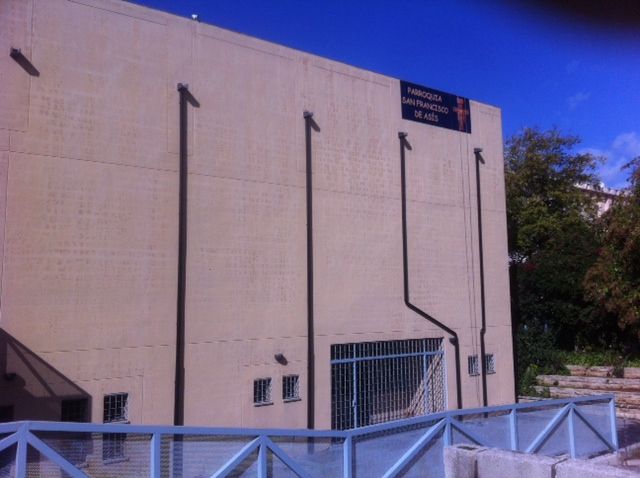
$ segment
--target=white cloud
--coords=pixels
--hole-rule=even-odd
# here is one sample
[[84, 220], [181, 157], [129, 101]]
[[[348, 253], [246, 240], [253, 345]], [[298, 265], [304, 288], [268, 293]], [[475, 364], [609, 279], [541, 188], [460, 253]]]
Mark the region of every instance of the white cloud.
[[631, 132], [627, 133], [622, 133], [616, 137], [613, 143], [613, 148], [624, 153], [632, 159], [640, 155], [640, 138], [636, 132]]
[[592, 93], [589, 92], [580, 91], [575, 94], [567, 98], [567, 102], [568, 104], [569, 110], [573, 110], [581, 103], [589, 99]]
[[597, 169], [598, 174], [606, 186], [619, 189], [627, 186], [628, 171], [622, 171], [623, 166], [636, 157], [640, 155], [640, 135], [635, 132], [620, 133], [612, 142], [608, 149], [589, 148], [585, 148], [580, 151], [582, 153], [590, 153], [596, 156], [604, 157], [605, 161]]

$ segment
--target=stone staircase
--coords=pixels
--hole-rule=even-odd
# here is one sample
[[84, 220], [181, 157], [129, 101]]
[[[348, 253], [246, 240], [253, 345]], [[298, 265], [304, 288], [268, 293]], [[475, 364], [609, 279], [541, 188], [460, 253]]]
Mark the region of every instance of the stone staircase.
[[[617, 371], [612, 367], [597, 367], [567, 366], [571, 375], [541, 375], [536, 377], [538, 385], [534, 387], [539, 394], [555, 398], [568, 398], [601, 394], [606, 393], [613, 393], [616, 398], [617, 416], [636, 420], [640, 420], [640, 368], [627, 368]], [[621, 373], [622, 377], [615, 377], [615, 372]]]

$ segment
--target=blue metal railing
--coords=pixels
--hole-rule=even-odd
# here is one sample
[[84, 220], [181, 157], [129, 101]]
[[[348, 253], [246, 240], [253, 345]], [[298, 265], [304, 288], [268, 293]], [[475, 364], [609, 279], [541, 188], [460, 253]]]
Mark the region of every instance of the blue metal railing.
[[[344, 431], [143, 426], [133, 425], [44, 422], [19, 422], [0, 424], [0, 477], [49, 476], [60, 470], [75, 478], [119, 476], [162, 476], [203, 477], [250, 476], [345, 477], [393, 477], [420, 472], [420, 476], [443, 477], [443, 448], [451, 444], [466, 443], [548, 455], [568, 454], [574, 457], [588, 456], [618, 449], [613, 395], [596, 396], [450, 411]], [[101, 453], [95, 450], [109, 434], [126, 434], [127, 455], [120, 460], [103, 461]], [[74, 453], [82, 443], [88, 444], [87, 453]]]

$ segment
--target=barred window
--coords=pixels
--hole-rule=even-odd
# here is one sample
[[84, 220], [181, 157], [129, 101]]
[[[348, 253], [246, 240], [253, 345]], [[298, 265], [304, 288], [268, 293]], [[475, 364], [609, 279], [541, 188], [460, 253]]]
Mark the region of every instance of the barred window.
[[485, 357], [485, 369], [487, 374], [495, 374], [496, 372], [495, 363], [495, 359], [493, 354], [486, 354]]
[[299, 385], [299, 375], [288, 375], [283, 377], [282, 387], [283, 385], [282, 394], [284, 402], [295, 401], [300, 400]]
[[272, 395], [271, 390], [272, 384], [272, 380], [269, 376], [268, 378], [261, 378], [254, 380], [253, 400], [255, 406], [270, 405], [272, 404]]
[[480, 369], [478, 355], [470, 355], [472, 356], [468, 356], [468, 372], [470, 376], [475, 376], [480, 375]]
[[[103, 423], [128, 423], [128, 393], [115, 393], [106, 395], [104, 397]], [[103, 461], [126, 460], [126, 434], [122, 433], [104, 433], [103, 438], [102, 455]]]

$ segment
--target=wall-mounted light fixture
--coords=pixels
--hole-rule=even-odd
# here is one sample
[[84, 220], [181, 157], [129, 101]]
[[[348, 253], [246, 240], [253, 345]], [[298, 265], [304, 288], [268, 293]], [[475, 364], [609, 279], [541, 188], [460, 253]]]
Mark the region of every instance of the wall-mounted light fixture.
[[277, 360], [275, 361], [282, 365], [287, 365], [288, 363], [288, 361], [285, 356], [281, 353], [278, 353], [274, 355], [274, 359]]

